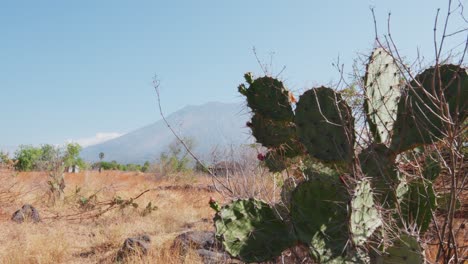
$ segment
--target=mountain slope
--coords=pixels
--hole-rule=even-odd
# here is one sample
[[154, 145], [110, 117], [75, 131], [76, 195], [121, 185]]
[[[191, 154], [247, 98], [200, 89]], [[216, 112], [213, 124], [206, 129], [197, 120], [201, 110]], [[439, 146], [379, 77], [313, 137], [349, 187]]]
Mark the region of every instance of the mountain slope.
[[[245, 125], [249, 118], [249, 115], [244, 113], [240, 104], [231, 104], [212, 102], [199, 106], [188, 106], [168, 116], [167, 119], [173, 129], [181, 136], [193, 139], [195, 143], [194, 153], [206, 157], [212, 150], [215, 146], [225, 147], [223, 146], [247, 144], [252, 142], [249, 132]], [[80, 154], [86, 161], [97, 161], [100, 152], [105, 153], [105, 160], [115, 160], [120, 163], [142, 163], [146, 161], [153, 161], [158, 158], [160, 154], [168, 149], [168, 145], [176, 139], [161, 119], [160, 121], [124, 135], [118, 138], [96, 145], [85, 148]]]

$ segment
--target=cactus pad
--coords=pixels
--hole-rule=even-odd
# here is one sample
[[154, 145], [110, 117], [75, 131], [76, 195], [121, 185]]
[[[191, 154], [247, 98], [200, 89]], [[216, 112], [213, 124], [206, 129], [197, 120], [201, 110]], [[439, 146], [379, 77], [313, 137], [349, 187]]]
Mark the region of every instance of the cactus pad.
[[292, 121], [294, 115], [289, 100], [289, 93], [284, 86], [282, 82], [274, 78], [266, 76], [258, 78], [254, 80], [252, 76], [246, 73], [245, 77], [248, 84], [250, 84], [247, 89], [242, 83], [239, 87], [239, 92], [247, 98], [247, 103], [254, 113], [258, 113], [266, 117], [279, 121]]
[[349, 107], [339, 94], [330, 88], [322, 87], [318, 88], [314, 88], [305, 92], [300, 98], [297, 104], [295, 120], [296, 125], [296, 129], [300, 142], [304, 145], [310, 156], [326, 162], [333, 162], [350, 161], [353, 155], [354, 137], [354, 121]]
[[351, 201], [350, 230], [354, 244], [358, 246], [363, 246], [378, 227], [381, 226], [382, 222], [380, 215], [374, 203], [373, 199], [373, 195], [370, 182], [365, 178], [358, 182], [355, 188], [353, 197]]
[[395, 164], [395, 158], [391, 151], [383, 143], [372, 145], [362, 151], [358, 156], [362, 171], [365, 175], [365, 176], [370, 178], [371, 184], [377, 198], [381, 205], [387, 204], [393, 206], [393, 203], [396, 199], [394, 191], [400, 182]]
[[283, 155], [278, 151], [274, 150], [270, 150], [266, 155], [264, 162], [270, 172], [280, 172], [286, 169], [289, 165], [289, 160]]
[[427, 180], [421, 179], [416, 180], [418, 181], [411, 182], [408, 186], [408, 190], [405, 195], [404, 195], [400, 205], [403, 219], [405, 221], [405, 225], [411, 229], [417, 228], [420, 233], [423, 233], [427, 230], [432, 219], [432, 214], [436, 207], [436, 196], [431, 182]]
[[[405, 151], [419, 145], [432, 143], [441, 140], [446, 134], [446, 128], [447, 122], [452, 122], [456, 121], [461, 125], [468, 115], [468, 75], [467, 70], [455, 65], [442, 65], [437, 68], [432, 67], [417, 75], [405, 92], [405, 95], [401, 98], [398, 106], [397, 119], [394, 125], [394, 132], [392, 138], [391, 149], [398, 153]], [[447, 106], [440, 107], [440, 98], [445, 98]], [[444, 114], [448, 108], [448, 114]]]
[[291, 140], [295, 135], [295, 131], [293, 122], [283, 121], [278, 121], [265, 117], [259, 113], [255, 113], [252, 118], [251, 123], [249, 126], [251, 128], [253, 136], [256, 138], [257, 142], [268, 148], [276, 148], [282, 145], [286, 144], [291, 145]]
[[383, 48], [376, 48], [371, 55], [367, 68], [365, 79], [365, 95], [366, 99], [364, 105], [365, 110], [367, 114], [367, 120], [375, 141], [379, 143], [383, 143], [389, 146], [391, 133], [396, 117], [399, 98], [401, 94], [400, 89], [400, 76], [398, 67], [391, 55], [386, 52]]
[[392, 246], [386, 252], [381, 255], [376, 256], [376, 260], [375, 263], [390, 264], [420, 264], [425, 263], [424, 253], [417, 239], [409, 235], [405, 234], [401, 234], [399, 238], [394, 241]]
[[433, 182], [435, 181], [441, 172], [442, 168], [439, 160], [431, 155], [428, 155], [425, 160], [425, 161], [422, 174], [424, 178]]
[[261, 201], [252, 199], [246, 200], [238, 200], [222, 207], [220, 211], [215, 215], [214, 219], [216, 230], [216, 237], [221, 240], [226, 251], [232, 256], [240, 259], [246, 262], [257, 262], [266, 261], [280, 255], [282, 251], [291, 246], [295, 240], [293, 233], [289, 231], [287, 225], [278, 219], [273, 209], [267, 204]]
[[299, 184], [292, 194], [291, 203], [291, 217], [298, 239], [303, 242], [311, 246], [311, 252], [316, 261], [323, 263], [342, 256], [348, 239], [347, 214], [346, 208], [349, 198], [346, 191], [341, 182], [332, 176], [323, 174], [317, 174], [313, 175], [309, 175], [309, 180]]

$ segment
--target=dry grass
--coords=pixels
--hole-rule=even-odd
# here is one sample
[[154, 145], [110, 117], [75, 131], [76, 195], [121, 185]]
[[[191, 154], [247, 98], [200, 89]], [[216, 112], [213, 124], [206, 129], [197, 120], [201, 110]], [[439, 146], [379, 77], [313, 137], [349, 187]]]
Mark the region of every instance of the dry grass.
[[[47, 174], [34, 172], [17, 174], [3, 171], [0, 175], [3, 187], [8, 183], [15, 185], [7, 191], [15, 195], [15, 199], [0, 203], [0, 263], [10, 264], [45, 263], [112, 263], [116, 253], [126, 238], [145, 233], [150, 235], [152, 240], [149, 256], [144, 258], [135, 257], [128, 263], [201, 263], [199, 257], [192, 252], [181, 259], [176, 249], [171, 249], [173, 239], [180, 233], [190, 230], [212, 230], [212, 218], [214, 213], [207, 203], [210, 196], [222, 199], [218, 194], [202, 188], [182, 188], [165, 190], [159, 186], [208, 186], [210, 180], [203, 176], [179, 178], [172, 180], [157, 180], [150, 175], [138, 173], [104, 172], [100, 174], [96, 172], [87, 172], [66, 175], [65, 200], [52, 205], [47, 201]], [[86, 218], [71, 220], [62, 216], [80, 211], [78, 203], [80, 196], [88, 196], [98, 191], [97, 196], [99, 201], [110, 200], [117, 195], [125, 199], [135, 196], [147, 189], [155, 189], [146, 193], [136, 200], [139, 208], [127, 207], [123, 209], [117, 208], [110, 211], [97, 218]], [[44, 221], [37, 224], [16, 224], [10, 220], [11, 214], [25, 203], [32, 203], [39, 211]], [[146, 217], [140, 214], [149, 201], [159, 208]], [[78, 187], [79, 193], [75, 194]]]

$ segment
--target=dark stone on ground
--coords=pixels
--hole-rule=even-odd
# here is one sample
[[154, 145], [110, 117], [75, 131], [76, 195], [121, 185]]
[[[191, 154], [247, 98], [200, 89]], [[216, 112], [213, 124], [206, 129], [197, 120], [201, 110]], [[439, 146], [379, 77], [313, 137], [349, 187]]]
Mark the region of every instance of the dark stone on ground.
[[124, 242], [122, 248], [118, 251], [117, 256], [117, 261], [121, 261], [130, 256], [139, 254], [142, 255], [147, 255], [150, 248], [151, 238], [147, 235], [142, 235], [137, 237], [127, 238]]
[[228, 254], [223, 251], [222, 246], [215, 238], [214, 232], [208, 231], [190, 231], [181, 234], [175, 238], [173, 243], [172, 248], [178, 250], [182, 256], [187, 254], [188, 250], [192, 249], [198, 253], [203, 260], [205, 264], [226, 263], [239, 263], [234, 260], [232, 260]]
[[39, 214], [39, 213], [36, 208], [29, 204], [24, 204], [21, 209], [17, 210], [12, 216], [11, 220], [18, 223], [29, 222], [37, 223], [41, 221]]

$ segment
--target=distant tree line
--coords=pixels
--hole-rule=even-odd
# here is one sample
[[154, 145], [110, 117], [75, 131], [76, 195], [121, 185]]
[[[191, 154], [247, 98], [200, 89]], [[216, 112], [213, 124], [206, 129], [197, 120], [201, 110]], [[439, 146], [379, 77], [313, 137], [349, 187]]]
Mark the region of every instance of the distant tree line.
[[52, 170], [59, 165], [64, 167], [77, 166], [84, 169], [88, 165], [78, 156], [82, 148], [78, 143], [69, 143], [63, 148], [48, 144], [46, 144], [36, 147], [29, 145], [21, 145], [15, 153], [13, 158], [16, 162], [15, 165], [15, 169], [19, 171], [48, 171]]

